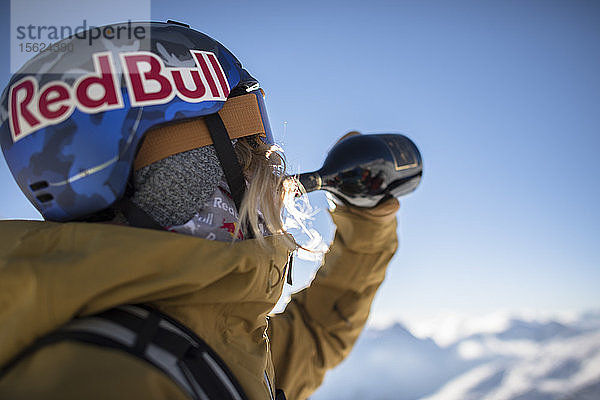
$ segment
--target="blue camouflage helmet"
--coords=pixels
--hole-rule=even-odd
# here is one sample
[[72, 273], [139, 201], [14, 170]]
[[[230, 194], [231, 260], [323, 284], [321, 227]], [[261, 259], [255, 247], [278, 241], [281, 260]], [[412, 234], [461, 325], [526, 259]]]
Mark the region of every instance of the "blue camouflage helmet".
[[19, 186], [29, 200], [47, 220], [58, 221], [78, 220], [109, 207], [123, 197], [137, 152], [146, 133], [157, 126], [197, 118], [219, 112], [227, 99], [242, 94], [252, 93], [256, 96], [267, 142], [273, 142], [258, 82], [242, 66], [232, 53], [215, 40], [182, 24], [170, 22], [147, 22], [115, 24], [76, 34], [39, 53], [13, 75], [2, 95], [0, 103], [0, 144], [10, 170]]

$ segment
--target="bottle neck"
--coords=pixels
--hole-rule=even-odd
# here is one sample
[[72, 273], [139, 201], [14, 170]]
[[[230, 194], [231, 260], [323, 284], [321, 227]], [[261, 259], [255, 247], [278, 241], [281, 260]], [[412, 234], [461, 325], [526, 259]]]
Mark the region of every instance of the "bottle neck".
[[307, 193], [318, 190], [322, 189], [322, 179], [318, 170], [314, 172], [305, 173], [298, 175], [298, 179], [304, 188]]

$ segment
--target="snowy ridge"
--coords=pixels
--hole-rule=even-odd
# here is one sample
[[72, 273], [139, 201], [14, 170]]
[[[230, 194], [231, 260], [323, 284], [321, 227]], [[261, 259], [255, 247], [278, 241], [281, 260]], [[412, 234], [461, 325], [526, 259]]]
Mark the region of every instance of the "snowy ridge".
[[443, 346], [428, 338], [418, 338], [399, 323], [385, 329], [368, 329], [362, 334], [350, 356], [337, 368], [328, 374], [323, 385], [310, 399], [316, 400], [335, 399], [392, 400], [412, 399], [435, 400], [541, 400], [600, 399], [600, 311], [581, 315], [567, 322], [551, 320], [525, 320], [513, 317], [496, 326], [503, 329], [482, 329], [482, 333], [471, 330], [468, 336], [457, 337], [453, 342], [446, 341]]

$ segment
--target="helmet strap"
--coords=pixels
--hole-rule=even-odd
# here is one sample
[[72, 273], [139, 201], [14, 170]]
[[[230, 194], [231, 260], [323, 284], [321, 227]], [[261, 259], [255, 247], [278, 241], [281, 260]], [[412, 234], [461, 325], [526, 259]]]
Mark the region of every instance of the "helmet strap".
[[[246, 188], [246, 182], [244, 177], [229, 135], [221, 117], [217, 112], [213, 114], [207, 115], [204, 118], [210, 134], [220, 163], [223, 170], [238, 212], [240, 212], [242, 203]], [[248, 228], [248, 235], [252, 239], [252, 230]]]
[[129, 196], [125, 195], [118, 202], [113, 205], [113, 207], [121, 212], [125, 217], [129, 225], [140, 228], [163, 230], [165, 229], [148, 214], [134, 203]]

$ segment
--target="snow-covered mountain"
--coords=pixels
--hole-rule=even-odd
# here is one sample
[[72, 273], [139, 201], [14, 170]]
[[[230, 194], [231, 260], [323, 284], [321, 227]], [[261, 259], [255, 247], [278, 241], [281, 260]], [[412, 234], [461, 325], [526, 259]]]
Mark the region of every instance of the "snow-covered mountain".
[[423, 399], [430, 400], [575, 400], [600, 399], [600, 312], [585, 314], [568, 322], [552, 320], [542, 321], [508, 318], [497, 331], [472, 332], [440, 345], [430, 338], [418, 338], [399, 323], [382, 330], [368, 329], [362, 334], [350, 356], [337, 368], [328, 374], [322, 387], [312, 396], [312, 400], [340, 399], [383, 400]]

